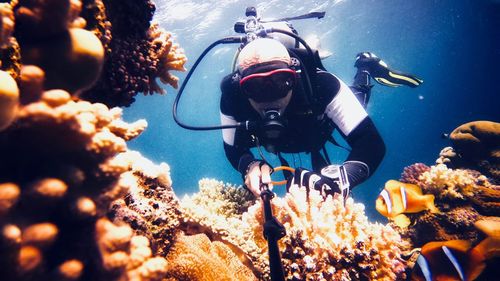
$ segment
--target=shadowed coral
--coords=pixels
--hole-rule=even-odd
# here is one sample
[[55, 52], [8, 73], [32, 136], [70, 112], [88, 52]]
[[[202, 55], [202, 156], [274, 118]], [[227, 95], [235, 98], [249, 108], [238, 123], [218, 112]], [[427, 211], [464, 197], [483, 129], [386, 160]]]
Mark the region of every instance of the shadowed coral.
[[160, 280], [166, 274], [166, 260], [160, 257], [152, 257], [148, 239], [143, 236], [135, 236], [130, 226], [126, 224], [116, 225], [106, 219], [102, 218], [97, 221], [96, 226], [96, 238], [105, 269], [114, 272], [117, 278], [115, 279], [125, 278], [128, 280]]
[[100, 41], [92, 32], [82, 29], [85, 25], [85, 20], [79, 16], [82, 6], [81, 0], [54, 0], [32, 1], [24, 0], [15, 6], [16, 26], [15, 36], [20, 43], [22, 56], [24, 64], [34, 64], [44, 69], [46, 76], [44, 88], [49, 89], [64, 89], [73, 94], [77, 94], [81, 91], [92, 86], [99, 77], [104, 58], [104, 50]]
[[168, 165], [163, 163], [157, 167], [150, 161], [144, 158], [138, 152], [127, 152], [118, 155], [106, 163], [103, 169], [112, 173], [125, 169], [130, 171], [123, 174], [121, 182], [127, 186], [127, 192], [124, 199], [121, 198], [111, 203], [111, 215], [115, 221], [124, 221], [130, 224], [134, 230], [148, 237], [152, 242], [152, 247], [157, 255], [165, 255], [171, 246], [177, 232], [180, 214], [178, 201], [171, 187], [170, 171]]
[[102, 44], [105, 50], [107, 56], [111, 53], [111, 49], [109, 48], [109, 44], [112, 38], [111, 31], [111, 24], [107, 19], [105, 6], [102, 0], [82, 0], [83, 4], [82, 11], [79, 15], [86, 20], [86, 29], [91, 31], [98, 37]]
[[[109, 109], [104, 104], [93, 104], [83, 101], [73, 101], [68, 93], [62, 90], [52, 90], [37, 94], [41, 99], [20, 107], [15, 125], [0, 133], [0, 151], [2, 158], [0, 165], [0, 214], [1, 218], [0, 255], [0, 274], [7, 280], [31, 280], [63, 278], [70, 279], [81, 278], [85, 280], [98, 279], [112, 280], [129, 274], [137, 280], [158, 279], [164, 267], [158, 258], [145, 259], [143, 263], [135, 262], [131, 265], [130, 242], [134, 236], [109, 234], [115, 238], [105, 240], [106, 249], [117, 249], [108, 255], [104, 263], [85, 263], [100, 254], [93, 233], [96, 220], [107, 213], [110, 202], [126, 194], [131, 185], [137, 187], [153, 177], [163, 184], [172, 184], [168, 174], [163, 167], [144, 168], [146, 160], [135, 158], [120, 164], [111, 160], [127, 149], [125, 141], [134, 138], [143, 131], [146, 125], [145, 120], [130, 124], [121, 120], [121, 108]], [[127, 225], [130, 235], [132, 230]]]
[[0, 3], [0, 48], [6, 47], [5, 46], [5, 45], [9, 44], [9, 39], [11, 36], [14, 30], [14, 15], [11, 4], [7, 3]]
[[45, 89], [64, 89], [72, 93], [77, 94], [81, 91], [91, 87], [99, 77], [104, 58], [104, 50], [101, 43], [93, 33], [79, 28], [72, 28], [67, 31], [60, 34], [49, 41], [43, 41], [23, 44], [21, 47], [23, 63], [36, 65], [42, 68], [46, 72]]
[[199, 280], [207, 281], [214, 280], [257, 280], [250, 270], [242, 264], [233, 252], [224, 244], [217, 241], [211, 242], [205, 234], [198, 234], [191, 236], [180, 235], [176, 241], [174, 246], [167, 256], [167, 276], [168, 280], [190, 280], [194, 281]]
[[12, 183], [3, 183], [1, 184], [0, 185], [0, 215], [5, 213], [18, 201], [20, 194], [20, 188], [16, 185]]
[[20, 90], [23, 94], [20, 98], [21, 104], [25, 105], [32, 102], [38, 101], [43, 93], [45, 75], [44, 71], [40, 68], [34, 65], [23, 65], [21, 68], [21, 72], [20, 77], [18, 82]]
[[1, 131], [8, 127], [15, 119], [18, 107], [19, 97], [19, 90], [17, 85], [14, 79], [6, 72], [0, 70], [0, 131]]
[[19, 0], [17, 5], [15, 7], [16, 29], [16, 37], [21, 42], [39, 40], [42, 38], [52, 37], [63, 32], [73, 25], [74, 21], [77, 21], [77, 26], [80, 21], [78, 18], [81, 8], [81, 4], [80, 0], [45, 0], [39, 1], [23, 0]]

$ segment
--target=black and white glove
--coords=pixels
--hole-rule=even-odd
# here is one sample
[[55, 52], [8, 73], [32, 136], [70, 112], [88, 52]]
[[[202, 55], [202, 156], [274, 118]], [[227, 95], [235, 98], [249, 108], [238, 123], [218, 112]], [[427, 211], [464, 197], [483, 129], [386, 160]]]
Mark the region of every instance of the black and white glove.
[[349, 182], [344, 167], [339, 165], [329, 165], [321, 170], [321, 174], [316, 173], [302, 168], [295, 169], [294, 177], [291, 183], [299, 185], [301, 187], [305, 187], [308, 191], [312, 189], [318, 190], [325, 199], [329, 195], [333, 196], [336, 192], [339, 194], [346, 200], [349, 194]]

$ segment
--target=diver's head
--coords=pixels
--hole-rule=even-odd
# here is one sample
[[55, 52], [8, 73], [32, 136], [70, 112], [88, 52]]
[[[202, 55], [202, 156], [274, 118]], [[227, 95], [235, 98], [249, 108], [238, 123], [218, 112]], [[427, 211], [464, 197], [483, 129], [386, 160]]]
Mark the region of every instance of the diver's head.
[[276, 40], [267, 38], [258, 38], [247, 44], [240, 52], [238, 58], [238, 70], [241, 76], [240, 85], [242, 92], [248, 99], [252, 106], [263, 118], [269, 110], [274, 110], [282, 114], [290, 101], [296, 78], [296, 74], [294, 70], [290, 68], [291, 60], [290, 56], [285, 46]]

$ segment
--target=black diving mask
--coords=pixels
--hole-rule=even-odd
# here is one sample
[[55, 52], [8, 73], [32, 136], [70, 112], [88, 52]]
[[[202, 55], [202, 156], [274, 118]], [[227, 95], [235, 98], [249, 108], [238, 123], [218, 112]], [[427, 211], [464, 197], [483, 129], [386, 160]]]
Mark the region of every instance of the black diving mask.
[[246, 96], [258, 103], [270, 102], [279, 99], [284, 98], [294, 86], [296, 78], [296, 72], [289, 68], [281, 68], [262, 73], [254, 73], [244, 77], [240, 81], [240, 86]]

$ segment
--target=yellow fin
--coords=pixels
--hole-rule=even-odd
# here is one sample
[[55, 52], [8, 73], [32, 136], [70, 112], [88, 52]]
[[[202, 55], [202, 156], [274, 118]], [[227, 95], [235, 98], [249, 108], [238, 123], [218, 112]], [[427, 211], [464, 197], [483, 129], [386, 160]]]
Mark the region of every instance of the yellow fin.
[[429, 209], [431, 213], [440, 213], [440, 210], [435, 206], [434, 202], [435, 198], [434, 195], [430, 194], [426, 195], [424, 195], [426, 198], [426, 207]]
[[408, 217], [406, 215], [402, 214], [398, 215], [393, 218], [394, 223], [398, 226], [402, 228], [406, 228], [410, 225], [410, 221]]

